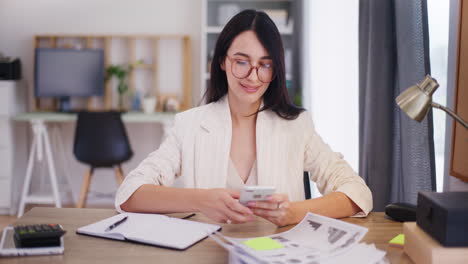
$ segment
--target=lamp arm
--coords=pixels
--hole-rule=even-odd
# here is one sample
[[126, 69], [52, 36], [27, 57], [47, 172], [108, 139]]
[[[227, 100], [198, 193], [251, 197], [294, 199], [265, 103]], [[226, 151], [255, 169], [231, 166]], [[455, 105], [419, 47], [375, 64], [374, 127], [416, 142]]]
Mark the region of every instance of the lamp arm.
[[466, 128], [464, 129], [468, 129], [468, 123], [465, 121], [451, 110], [450, 109], [439, 104], [434, 102], [431, 102], [432, 107], [440, 109], [444, 111], [453, 118], [460, 123]]

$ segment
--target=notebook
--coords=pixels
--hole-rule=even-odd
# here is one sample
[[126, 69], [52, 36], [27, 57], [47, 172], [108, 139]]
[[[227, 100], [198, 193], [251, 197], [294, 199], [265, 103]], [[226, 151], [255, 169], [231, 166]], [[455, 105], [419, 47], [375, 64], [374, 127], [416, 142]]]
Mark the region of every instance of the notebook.
[[[122, 213], [89, 225], [78, 228], [76, 232], [78, 234], [139, 243], [147, 244], [167, 248], [179, 250], [184, 250], [205, 238], [210, 234], [216, 232], [222, 228], [218, 225], [203, 223], [166, 216], [167, 215], [153, 214]], [[127, 220], [108, 232], [104, 232], [109, 226], [122, 219], [127, 216]]]

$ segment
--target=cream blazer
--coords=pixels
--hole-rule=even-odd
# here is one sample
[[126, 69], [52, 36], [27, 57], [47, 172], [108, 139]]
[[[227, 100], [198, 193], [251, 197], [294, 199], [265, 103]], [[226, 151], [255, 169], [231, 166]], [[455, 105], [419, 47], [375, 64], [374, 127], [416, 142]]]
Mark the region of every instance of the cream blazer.
[[[276, 193], [288, 193], [290, 201], [299, 201], [305, 199], [303, 180], [303, 171], [309, 171], [311, 180], [317, 183], [317, 187], [323, 195], [333, 192], [343, 192], [361, 208], [362, 212], [355, 216], [365, 216], [372, 210], [372, 194], [360, 176], [356, 174], [345, 160], [341, 154], [333, 152], [315, 131], [310, 114], [306, 111], [302, 113], [294, 120], [285, 120], [269, 110], [258, 113], [256, 127], [256, 141], [258, 185], [268, 185], [276, 187]], [[226, 188], [231, 139], [232, 125], [229, 104], [226, 95], [217, 102], [194, 108], [176, 115], [174, 126], [158, 149], [152, 153], [127, 175], [117, 192], [115, 202], [115, 206], [118, 211], [122, 211], [120, 207], [141, 185], [148, 184], [171, 186], [176, 178], [180, 178], [184, 188]]]

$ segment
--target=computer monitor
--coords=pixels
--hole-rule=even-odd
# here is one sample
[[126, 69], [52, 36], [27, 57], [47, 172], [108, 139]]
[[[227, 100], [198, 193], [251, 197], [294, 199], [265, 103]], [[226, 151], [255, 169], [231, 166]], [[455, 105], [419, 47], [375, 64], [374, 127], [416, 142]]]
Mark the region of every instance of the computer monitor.
[[70, 97], [79, 97], [102, 96], [104, 92], [104, 53], [102, 49], [71, 49], [49, 48], [37, 48], [35, 52], [35, 97], [55, 97], [60, 99], [60, 111], [66, 111], [70, 110]]

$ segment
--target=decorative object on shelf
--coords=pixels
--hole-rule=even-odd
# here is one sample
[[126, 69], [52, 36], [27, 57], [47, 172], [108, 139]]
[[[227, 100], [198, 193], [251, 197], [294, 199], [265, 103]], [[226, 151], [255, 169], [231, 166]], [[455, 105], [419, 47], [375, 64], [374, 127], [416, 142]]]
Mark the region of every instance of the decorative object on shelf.
[[137, 60], [135, 64], [136, 65], [152, 65], [153, 63], [153, 59], [151, 58], [141, 58]]
[[286, 87], [290, 98], [295, 105], [298, 106], [302, 107], [302, 94], [300, 93], [295, 93], [293, 87], [292, 88], [293, 82], [291, 79], [287, 79], [285, 83], [286, 83]]
[[209, 53], [208, 59], [207, 62], [207, 73], [210, 73], [211, 71], [212, 58], [214, 57], [214, 50], [211, 50]]
[[21, 63], [19, 58], [13, 58], [4, 56], [0, 51], [0, 80], [20, 80], [21, 78]]
[[117, 90], [119, 95], [118, 103], [118, 107], [120, 110], [124, 110], [124, 96], [127, 91], [128, 91], [128, 87], [127, 78], [130, 72], [132, 71], [133, 67], [132, 65], [111, 65], [107, 67], [106, 72], [106, 76], [105, 80], [108, 81], [113, 77], [116, 77], [118, 80]]
[[264, 12], [271, 18], [277, 27], [284, 27], [288, 26], [288, 14], [287, 10], [283, 9], [266, 9], [262, 10]]
[[163, 101], [163, 111], [168, 112], [176, 112], [180, 110], [180, 101], [177, 97], [176, 95], [166, 95]]
[[223, 4], [219, 5], [218, 10], [218, 14], [217, 21], [219, 26], [223, 26], [235, 15], [241, 11], [240, 5], [228, 3], [230, 4]]
[[142, 104], [143, 112], [147, 114], [151, 114], [155, 112], [157, 104], [157, 100], [156, 96], [149, 95], [145, 95], [143, 99], [142, 100]]
[[293, 60], [293, 54], [291, 49], [285, 49], [285, 65], [286, 75], [291, 75], [293, 72], [293, 66], [292, 68]]
[[141, 109], [141, 100], [139, 91], [135, 91], [132, 101], [132, 105], [131, 109], [134, 111], [140, 111]]

